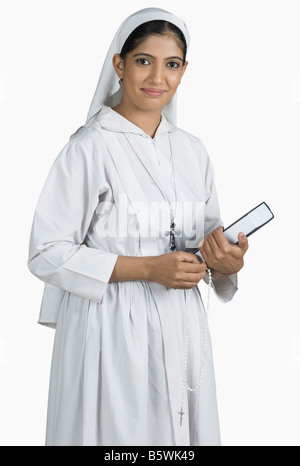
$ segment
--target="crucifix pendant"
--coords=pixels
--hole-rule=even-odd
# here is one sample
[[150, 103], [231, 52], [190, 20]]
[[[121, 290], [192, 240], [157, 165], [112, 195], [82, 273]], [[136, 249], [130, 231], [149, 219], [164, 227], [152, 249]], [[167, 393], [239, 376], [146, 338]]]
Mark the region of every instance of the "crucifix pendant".
[[181, 407], [181, 411], [177, 413], [180, 414], [181, 418], [180, 416], [180, 426], [182, 426], [183, 415], [185, 414], [183, 411], [183, 407]]
[[175, 229], [176, 225], [173, 220], [170, 226], [170, 231], [165, 232], [165, 236], [170, 236], [170, 249], [173, 251], [177, 250], [176, 249], [176, 245], [175, 238], [181, 234], [181, 231]]

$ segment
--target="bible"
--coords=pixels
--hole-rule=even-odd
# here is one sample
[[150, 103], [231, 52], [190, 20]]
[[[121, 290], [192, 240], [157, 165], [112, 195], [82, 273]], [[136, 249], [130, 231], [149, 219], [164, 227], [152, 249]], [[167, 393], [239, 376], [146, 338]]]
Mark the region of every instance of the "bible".
[[[255, 232], [271, 221], [275, 217], [268, 205], [264, 202], [263, 202], [248, 212], [226, 228], [225, 228], [223, 232], [228, 241], [232, 244], [238, 244], [238, 235], [241, 231], [248, 237]], [[199, 248], [186, 248], [185, 250], [186, 252], [195, 253], [199, 252]]]

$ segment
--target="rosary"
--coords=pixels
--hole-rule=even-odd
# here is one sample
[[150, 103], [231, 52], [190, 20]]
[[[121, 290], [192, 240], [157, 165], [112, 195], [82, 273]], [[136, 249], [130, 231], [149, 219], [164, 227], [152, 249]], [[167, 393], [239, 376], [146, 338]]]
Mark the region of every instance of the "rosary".
[[[182, 386], [181, 408], [178, 413], [180, 416], [180, 426], [182, 426], [183, 419], [184, 413], [184, 399], [186, 390], [193, 392], [197, 392], [200, 388], [204, 375], [204, 368], [206, 359], [206, 355], [208, 343], [208, 334], [209, 328], [208, 321], [208, 317], [210, 302], [210, 295], [212, 283], [212, 276], [210, 268], [207, 268], [208, 278], [209, 281], [208, 286], [208, 291], [206, 313], [206, 317], [204, 333], [204, 340], [203, 355], [201, 361], [202, 366], [201, 367], [199, 382], [195, 388], [191, 388], [188, 384], [187, 379], [188, 357], [189, 351], [189, 320], [190, 316], [191, 294], [191, 288], [187, 291], [186, 314], [185, 348], [184, 361], [184, 376]], [[166, 231], [165, 234], [166, 237], [170, 235], [170, 249], [175, 252], [176, 246], [175, 238], [181, 234], [181, 231], [175, 229], [176, 225], [173, 219], [170, 226], [170, 231]]]
[[[175, 240], [176, 236], [181, 236], [181, 231], [175, 229], [176, 225], [174, 221], [176, 215], [177, 207], [177, 193], [175, 177], [175, 171], [173, 155], [172, 146], [170, 137], [168, 132], [169, 144], [170, 148], [172, 168], [172, 181], [174, 192], [175, 211], [172, 216], [171, 212], [171, 218], [170, 231], [165, 231], [164, 234], [165, 237], [170, 237], [170, 250], [175, 252], [176, 248], [176, 244]], [[166, 197], [164, 193], [158, 185], [156, 181], [151, 174], [143, 162], [127, 137], [125, 136], [128, 143], [133, 151], [137, 155], [145, 169], [149, 175], [156, 184], [162, 195], [165, 200], [167, 201]]]
[[201, 361], [201, 368], [199, 381], [196, 387], [192, 388], [188, 385], [187, 378], [188, 357], [189, 349], [189, 319], [190, 315], [191, 293], [191, 288], [187, 292], [186, 315], [185, 347], [184, 362], [184, 375], [182, 385], [181, 410], [177, 413], [180, 415], [180, 426], [182, 426], [183, 416], [185, 413], [183, 409], [184, 407], [184, 399], [186, 390], [192, 392], [196, 392], [199, 390], [203, 380], [204, 374], [204, 370], [206, 359], [206, 355], [208, 344], [209, 321], [208, 321], [210, 302], [210, 295], [212, 284], [212, 276], [211, 271], [208, 267], [207, 271], [209, 280], [208, 287], [207, 303], [206, 312], [206, 319], [204, 333], [204, 342], [203, 353]]
[[[182, 387], [181, 408], [178, 413], [180, 416], [180, 426], [182, 426], [183, 417], [185, 413], [184, 410], [184, 399], [186, 391], [187, 390], [191, 392], [197, 392], [200, 388], [204, 374], [204, 369], [208, 344], [208, 318], [210, 294], [212, 283], [212, 277], [211, 270], [207, 268], [208, 277], [209, 281], [208, 286], [208, 291], [206, 315], [206, 320], [204, 332], [204, 343], [203, 352], [201, 360], [201, 366], [199, 382], [196, 387], [192, 388], [188, 385], [187, 375], [189, 348], [189, 324], [191, 301], [191, 289], [187, 290], [186, 303], [186, 323], [185, 338], [184, 369], [184, 373]], [[169, 136], [170, 149], [172, 164], [172, 175], [175, 200], [175, 211], [173, 215], [171, 213], [171, 218], [170, 231], [164, 231], [164, 237], [170, 237], [170, 249], [173, 253], [176, 249], [176, 236], [181, 236], [181, 231], [176, 229], [175, 219], [177, 204], [177, 192], [175, 178], [175, 172], [171, 141]], [[154, 182], [156, 182], [144, 164], [141, 159], [141, 161], [144, 167]], [[127, 137], [126, 138], [133, 151], [138, 155], [133, 147]], [[165, 195], [158, 186], [161, 192], [162, 196], [166, 199]]]
[[176, 249], [176, 244], [175, 240], [176, 236], [180, 236], [181, 234], [181, 230], [177, 230], [175, 229], [176, 225], [174, 222], [173, 220], [170, 226], [170, 231], [166, 231], [163, 235], [167, 237], [170, 236], [170, 247], [171, 251], [175, 251]]

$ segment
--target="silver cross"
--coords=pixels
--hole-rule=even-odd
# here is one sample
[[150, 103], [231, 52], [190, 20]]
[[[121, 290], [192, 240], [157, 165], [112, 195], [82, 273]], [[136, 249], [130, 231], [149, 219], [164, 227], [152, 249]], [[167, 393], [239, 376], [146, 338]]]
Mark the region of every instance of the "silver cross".
[[165, 231], [164, 236], [168, 237], [169, 235], [170, 237], [170, 248], [172, 251], [176, 250], [175, 237], [181, 235], [181, 230], [175, 229], [176, 225], [173, 221], [172, 224], [170, 226], [170, 231]]
[[181, 407], [181, 411], [177, 413], [180, 414], [181, 418], [180, 419], [180, 426], [182, 426], [183, 415], [185, 414], [183, 411], [183, 407]]

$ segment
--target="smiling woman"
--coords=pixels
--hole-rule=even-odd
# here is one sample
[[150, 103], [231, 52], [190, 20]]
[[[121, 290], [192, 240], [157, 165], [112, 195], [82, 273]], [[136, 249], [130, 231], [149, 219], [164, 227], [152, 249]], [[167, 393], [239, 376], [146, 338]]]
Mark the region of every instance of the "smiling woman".
[[[30, 271], [46, 283], [42, 303], [39, 322], [56, 328], [49, 395], [46, 445], [51, 446], [220, 446], [220, 438], [213, 361], [206, 315], [198, 284], [203, 278], [210, 286], [212, 278], [215, 292], [224, 303], [231, 300], [237, 290], [236, 272], [240, 270], [247, 244], [247, 238], [232, 246], [224, 239], [221, 221], [212, 165], [201, 140], [176, 126], [177, 89], [187, 68], [186, 53], [190, 35], [183, 20], [164, 10], [150, 8], [136, 12], [124, 21], [117, 32], [107, 54], [85, 125], [75, 132], [54, 162], [36, 207], [31, 233], [28, 264]], [[204, 241], [205, 262], [185, 251], [186, 247], [198, 247]], [[225, 262], [227, 275], [221, 273]]]
[[161, 113], [164, 106], [172, 99], [175, 94], [188, 65], [186, 58], [187, 47], [185, 38], [179, 28], [166, 21], [154, 20], [138, 27], [127, 39], [120, 54], [114, 54], [113, 63], [115, 70], [123, 84], [123, 95], [120, 104], [112, 108], [117, 112], [143, 129], [145, 133], [153, 137], [161, 120]]

